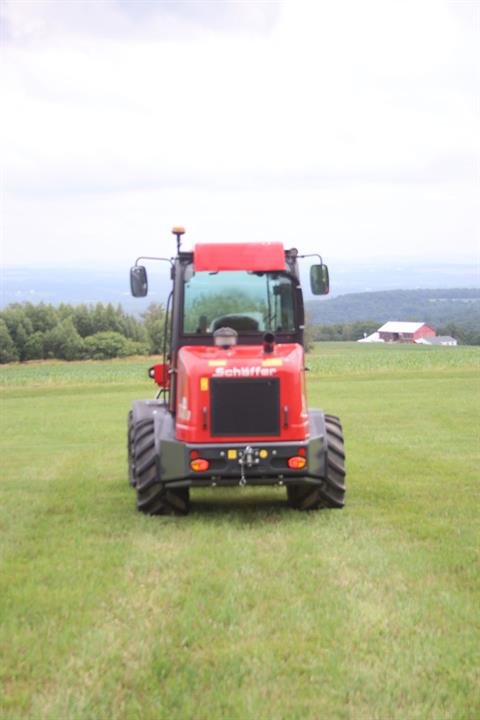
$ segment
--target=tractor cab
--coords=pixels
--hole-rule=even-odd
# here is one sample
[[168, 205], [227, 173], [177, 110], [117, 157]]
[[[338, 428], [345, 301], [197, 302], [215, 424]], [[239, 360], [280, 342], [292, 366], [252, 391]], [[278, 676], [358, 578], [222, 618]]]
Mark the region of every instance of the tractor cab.
[[[208, 485], [286, 484], [290, 503], [295, 507], [315, 507], [328, 501], [323, 490], [329, 441], [332, 449], [336, 443], [327, 434], [335, 432], [337, 446], [341, 435], [340, 423], [319, 411], [307, 410], [303, 343], [304, 309], [298, 266], [299, 255], [296, 249], [286, 250], [278, 243], [197, 244], [190, 253], [180, 250], [181, 228], [176, 228], [177, 256], [170, 260], [173, 285], [167, 304], [164, 355], [163, 362], [148, 371], [160, 388], [155, 401], [134, 401], [129, 420], [129, 451], [130, 483], [136, 487], [138, 508], [151, 514], [187, 510], [190, 488]], [[312, 266], [310, 276], [312, 293], [324, 295], [329, 289], [328, 268], [321, 262]], [[131, 271], [131, 288], [134, 296], [146, 296], [148, 289], [147, 273], [139, 258]], [[331, 494], [331, 505], [343, 505], [343, 493], [338, 489]], [[343, 473], [343, 440], [342, 447], [329, 452], [338, 452], [337, 465]]]

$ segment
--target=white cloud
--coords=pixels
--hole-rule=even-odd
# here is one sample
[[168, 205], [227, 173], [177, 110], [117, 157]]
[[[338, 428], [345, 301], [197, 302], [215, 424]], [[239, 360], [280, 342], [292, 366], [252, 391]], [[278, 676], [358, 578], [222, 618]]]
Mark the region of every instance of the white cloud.
[[7, 186], [4, 254], [8, 263], [24, 262], [26, 253], [33, 263], [51, 258], [78, 259], [131, 254], [140, 249], [140, 237], [152, 243], [174, 223], [189, 221], [198, 239], [281, 239], [291, 245], [300, 233], [306, 243], [343, 257], [382, 254], [473, 255], [478, 237], [478, 187], [479, 177], [478, 26], [439, 0], [366, 2], [202, 3], [38, 2], [6, 3], [8, 35], [4, 48], [5, 61], [3, 135]]
[[249, 2], [242, 0], [229, 0], [223, 3], [216, 0], [3, 0], [2, 7], [5, 39], [12, 43], [26, 45], [37, 45], [60, 40], [67, 34], [73, 40], [87, 36], [101, 38], [165, 40], [188, 41], [195, 36], [201, 37], [207, 31], [264, 33], [269, 32], [276, 22], [282, 5], [282, 0], [269, 0]]

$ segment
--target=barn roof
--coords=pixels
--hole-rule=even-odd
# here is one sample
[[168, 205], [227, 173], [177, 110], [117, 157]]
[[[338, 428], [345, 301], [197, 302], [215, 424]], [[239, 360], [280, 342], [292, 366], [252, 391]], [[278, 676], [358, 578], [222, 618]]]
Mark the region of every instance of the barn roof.
[[378, 332], [401, 333], [414, 333], [426, 324], [423, 322], [413, 322], [393, 321], [389, 321], [378, 329]]

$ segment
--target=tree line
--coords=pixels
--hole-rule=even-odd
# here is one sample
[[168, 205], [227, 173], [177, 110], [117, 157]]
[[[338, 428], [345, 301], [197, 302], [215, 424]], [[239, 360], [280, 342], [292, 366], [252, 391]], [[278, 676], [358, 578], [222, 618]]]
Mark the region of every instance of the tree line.
[[64, 304], [56, 306], [48, 304], [17, 303], [9, 305], [0, 312], [0, 363], [55, 358], [66, 360], [93, 359], [105, 359], [139, 354], [162, 353], [165, 313], [163, 305], [152, 303], [141, 318], [128, 314], [118, 305], [98, 303], [94, 305], [83, 304], [75, 306]]
[[[75, 305], [63, 304], [56, 306], [48, 304], [17, 303], [9, 305], [0, 312], [0, 363], [53, 358], [68, 360], [93, 359], [105, 359], [135, 355], [161, 354], [163, 350], [165, 313], [164, 306], [153, 302], [140, 317], [126, 313], [120, 305], [98, 303], [94, 305]], [[355, 341], [378, 330], [378, 321], [358, 321], [353, 323], [307, 324], [305, 339], [307, 349], [316, 341]], [[480, 345], [480, 329], [469, 329], [455, 323], [435, 327], [438, 335], [452, 335], [460, 344]]]
[[378, 330], [379, 324], [374, 321], [356, 321], [358, 322], [346, 323], [316, 324], [309, 324], [309, 334], [312, 341], [356, 341]]

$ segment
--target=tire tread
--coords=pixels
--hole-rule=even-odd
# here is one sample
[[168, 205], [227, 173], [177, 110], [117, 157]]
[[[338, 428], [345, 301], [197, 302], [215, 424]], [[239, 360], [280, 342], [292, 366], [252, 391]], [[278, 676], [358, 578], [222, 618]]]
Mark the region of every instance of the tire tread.
[[322, 485], [309, 485], [305, 483], [294, 485], [287, 485], [287, 496], [289, 505], [296, 509], [304, 511], [326, 508], [339, 509], [343, 508], [345, 503], [345, 455], [342, 426], [338, 416], [325, 415], [325, 424], [327, 439], [327, 472]]
[[137, 507], [139, 511], [149, 515], [186, 515], [189, 511], [189, 488], [165, 488], [158, 476], [157, 470], [154, 423], [153, 418], [142, 419], [138, 423], [134, 424], [132, 413], [129, 413], [129, 428], [128, 435], [129, 457], [129, 480], [130, 478], [130, 468], [133, 468], [135, 482], [131, 484], [136, 488]]

